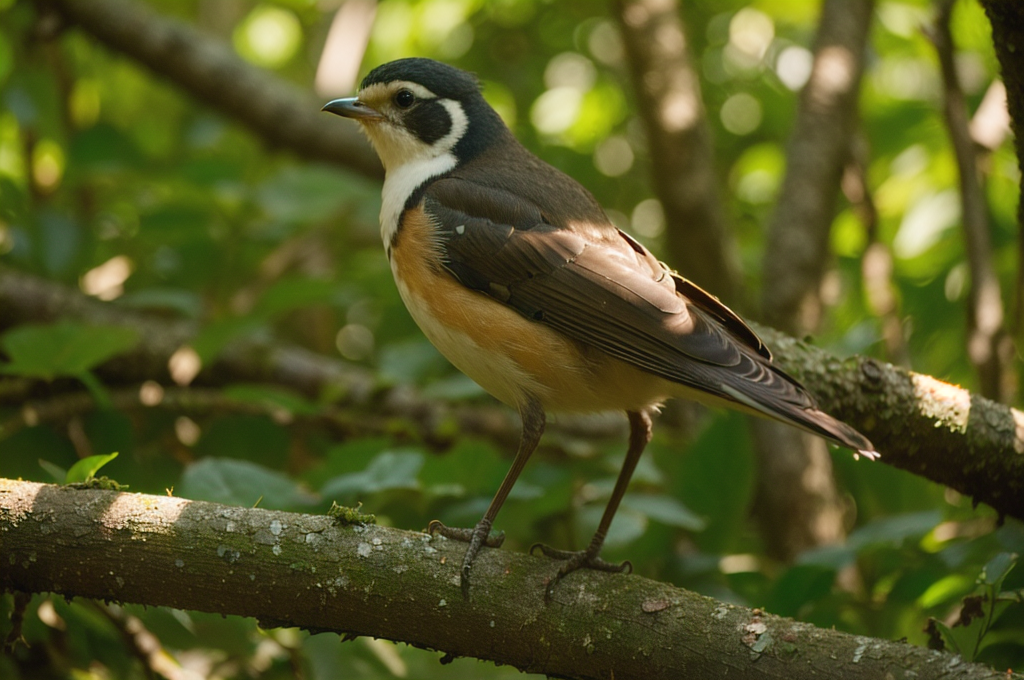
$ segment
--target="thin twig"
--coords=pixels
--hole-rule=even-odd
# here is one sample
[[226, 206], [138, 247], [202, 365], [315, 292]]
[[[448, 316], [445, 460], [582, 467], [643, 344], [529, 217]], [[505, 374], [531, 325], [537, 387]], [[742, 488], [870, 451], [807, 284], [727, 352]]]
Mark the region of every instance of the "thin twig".
[[868, 143], [863, 133], [854, 136], [851, 142], [851, 157], [843, 175], [842, 189], [864, 226], [867, 244], [862, 259], [861, 268], [867, 302], [873, 314], [879, 318], [887, 359], [904, 367], [911, 365], [898, 309], [898, 298], [894, 291], [893, 277], [893, 257], [890, 247], [880, 240], [878, 232], [879, 217], [867, 176], [868, 158]]
[[701, 94], [699, 76], [694, 66], [678, 4], [675, 0], [616, 0], [612, 4], [622, 32], [637, 101], [637, 110], [645, 125], [652, 168], [652, 181], [666, 216], [666, 244], [670, 262], [687, 276], [731, 304], [737, 304], [739, 278], [737, 248], [732, 235], [728, 230], [718, 187], [710, 133]]
[[997, 401], [1005, 401], [1010, 382], [1009, 367], [1004, 365], [1003, 356], [1007, 349], [1000, 346], [1009, 341], [1003, 327], [1003, 305], [999, 282], [994, 269], [986, 203], [978, 172], [975, 146], [970, 134], [967, 105], [955, 66], [955, 47], [950, 26], [955, 0], [936, 0], [936, 21], [928, 34], [937, 51], [943, 83], [944, 99], [943, 112], [958, 168], [964, 239], [971, 282], [968, 302], [969, 334], [967, 341], [967, 356], [979, 374], [981, 394]]

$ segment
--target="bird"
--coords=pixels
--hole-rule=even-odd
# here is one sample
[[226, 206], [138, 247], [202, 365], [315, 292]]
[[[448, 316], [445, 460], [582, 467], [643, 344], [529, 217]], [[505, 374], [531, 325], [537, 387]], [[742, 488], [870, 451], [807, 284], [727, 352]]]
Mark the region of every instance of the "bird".
[[563, 563], [545, 588], [549, 597], [558, 581], [581, 568], [618, 572], [631, 570], [630, 563], [613, 564], [599, 557], [603, 542], [639, 459], [652, 434], [652, 415], [667, 398], [683, 397], [789, 423], [874, 460], [878, 455], [870, 441], [855, 429], [820, 410], [806, 389], [774, 364], [771, 352], [744, 320], [708, 292], [659, 261], [643, 244], [615, 226], [594, 196], [577, 181], [526, 150], [483, 96], [480, 82], [473, 74], [432, 59], [413, 57], [382, 63], [367, 74], [354, 97], [333, 99], [322, 110], [357, 121], [377, 153], [385, 170], [380, 218], [382, 240], [400, 296], [423, 333], [450, 362], [497, 399], [517, 410], [523, 426], [513, 463], [482, 518], [471, 528], [449, 527], [434, 519], [427, 531], [468, 543], [460, 574], [461, 593], [468, 599], [472, 565], [483, 546], [500, 547], [504, 533], [492, 534], [494, 520], [541, 437], [548, 413], [625, 411], [630, 430], [626, 457], [594, 536], [585, 550], [569, 551], [538, 544], [532, 548]]

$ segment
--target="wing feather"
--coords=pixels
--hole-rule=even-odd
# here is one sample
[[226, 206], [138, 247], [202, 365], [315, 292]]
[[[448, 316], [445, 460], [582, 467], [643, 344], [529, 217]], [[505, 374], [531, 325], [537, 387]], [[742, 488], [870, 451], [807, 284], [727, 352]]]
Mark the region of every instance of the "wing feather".
[[424, 194], [425, 208], [437, 225], [443, 253], [443, 264], [460, 283], [510, 306], [524, 316], [554, 328], [569, 337], [655, 375], [784, 420], [866, 452], [873, 448], [863, 435], [818, 410], [802, 386], [771, 363], [771, 353], [747, 325], [716, 298], [664, 267], [640, 244], [607, 224], [597, 229], [547, 223], [543, 209], [509, 191], [483, 191], [463, 179], [447, 178], [434, 183]]

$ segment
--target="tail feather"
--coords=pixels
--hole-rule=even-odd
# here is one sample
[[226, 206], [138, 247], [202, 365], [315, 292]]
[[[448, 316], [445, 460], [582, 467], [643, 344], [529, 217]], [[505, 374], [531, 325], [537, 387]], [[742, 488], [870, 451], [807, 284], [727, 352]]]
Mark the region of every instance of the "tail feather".
[[789, 408], [772, 409], [770, 405], [758, 401], [730, 386], [722, 385], [723, 391], [739, 403], [768, 418], [786, 423], [823, 437], [836, 444], [852, 449], [858, 454], [872, 460], [880, 457], [870, 440], [854, 428], [815, 407], [808, 408], [784, 403], [772, 404], [772, 406], [788, 406]]

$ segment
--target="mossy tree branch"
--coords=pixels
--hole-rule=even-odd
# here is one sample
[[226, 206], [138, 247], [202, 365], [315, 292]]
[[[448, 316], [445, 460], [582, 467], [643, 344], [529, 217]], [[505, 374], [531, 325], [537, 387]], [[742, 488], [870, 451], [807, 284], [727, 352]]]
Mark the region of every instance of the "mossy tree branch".
[[869, 358], [856, 356], [843, 360], [772, 329], [754, 326], [774, 352], [779, 365], [810, 387], [822, 408], [861, 430], [870, 437], [886, 463], [948, 486], [996, 509], [1001, 514], [1024, 519], [1024, 413], [940, 380]]
[[967, 680], [1021, 677], [962, 662], [958, 657], [900, 643], [854, 636], [731, 605], [636, 576], [585, 571], [575, 573], [557, 588], [552, 603], [544, 603], [544, 583], [555, 571], [550, 560], [502, 550], [484, 550], [475, 563], [471, 601], [461, 599], [458, 574], [463, 545], [421, 534], [376, 526], [344, 525], [329, 517], [234, 507], [182, 499], [0, 480], [0, 589], [24, 592], [42, 592], [254, 617], [265, 627], [295, 626], [314, 631], [388, 638], [457, 656], [471, 656], [557, 677], [643, 679], [691, 677], [820, 678], [938, 677]]

